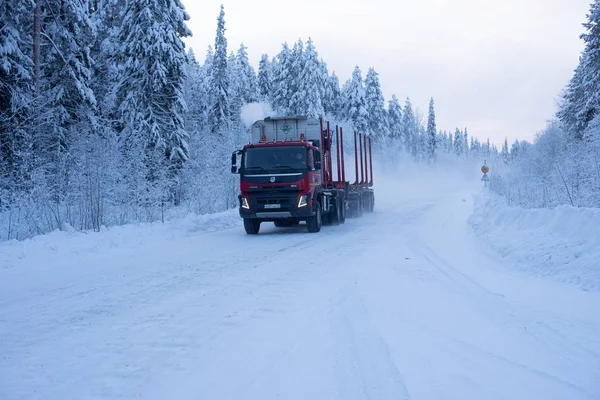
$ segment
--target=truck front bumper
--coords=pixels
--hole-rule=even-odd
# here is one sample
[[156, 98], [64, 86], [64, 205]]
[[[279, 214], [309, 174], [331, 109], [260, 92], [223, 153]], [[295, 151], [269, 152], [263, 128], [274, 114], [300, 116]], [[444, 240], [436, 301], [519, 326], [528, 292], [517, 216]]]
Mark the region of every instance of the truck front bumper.
[[[298, 207], [298, 193], [283, 195], [281, 193], [273, 194], [268, 194], [262, 193], [255, 195], [251, 194], [238, 196], [239, 200], [239, 216], [245, 219], [250, 218], [258, 218], [262, 220], [269, 221], [290, 218], [298, 219], [302, 220], [311, 217], [315, 214], [310, 202], [302, 207]], [[242, 201], [245, 197], [246, 202]], [[247, 204], [248, 208], [245, 207]]]

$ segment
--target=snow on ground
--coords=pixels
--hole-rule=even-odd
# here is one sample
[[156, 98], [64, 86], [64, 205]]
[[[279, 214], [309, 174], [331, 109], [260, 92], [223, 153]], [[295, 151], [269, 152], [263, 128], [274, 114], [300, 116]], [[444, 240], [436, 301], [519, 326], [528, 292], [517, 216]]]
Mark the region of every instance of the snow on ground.
[[528, 209], [507, 206], [506, 201], [492, 193], [487, 193], [478, 196], [473, 214], [469, 220], [486, 245], [498, 252], [506, 261], [506, 267], [515, 267], [524, 272], [550, 277], [565, 282], [575, 284], [586, 290], [600, 291], [600, 209], [570, 207], [562, 206], [552, 210], [546, 209]]
[[[376, 175], [376, 212], [338, 226], [326, 226], [319, 234], [307, 234], [304, 226], [278, 229], [267, 223], [258, 236], [246, 236], [234, 211], [210, 217], [191, 218], [171, 224], [122, 227], [96, 234], [56, 233], [21, 242], [0, 245], [0, 399], [327, 399], [597, 399], [600, 395], [600, 291], [590, 291], [543, 276], [538, 270], [528, 271], [523, 257], [507, 258], [486, 244], [491, 233], [475, 234], [469, 220], [482, 189], [476, 165], [470, 170], [401, 165], [396, 170]], [[511, 227], [497, 226], [511, 236], [527, 236], [512, 219], [504, 218]], [[582, 280], [594, 277], [583, 273]]]

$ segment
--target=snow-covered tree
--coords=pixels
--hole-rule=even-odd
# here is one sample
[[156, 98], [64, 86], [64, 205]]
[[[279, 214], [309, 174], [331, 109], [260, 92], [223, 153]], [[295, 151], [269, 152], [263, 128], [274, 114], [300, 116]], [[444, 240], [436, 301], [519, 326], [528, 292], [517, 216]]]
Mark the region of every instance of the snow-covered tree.
[[403, 135], [402, 113], [402, 109], [398, 99], [396, 95], [392, 95], [391, 99], [388, 103], [387, 119], [389, 134], [389, 136], [393, 139], [400, 141], [402, 141]]
[[182, 117], [185, 108], [183, 89], [187, 59], [183, 38], [192, 35], [185, 22], [190, 19], [179, 0], [173, 0], [165, 3], [152, 0], [140, 0], [135, 2], [128, 2], [124, 12], [123, 22], [119, 36], [121, 47], [115, 58], [118, 68], [117, 91], [119, 113], [125, 127], [125, 135], [136, 138], [151, 148], [158, 149], [171, 161], [178, 164], [187, 159], [187, 135]]
[[221, 5], [220, 13], [218, 17], [218, 22], [215, 42], [214, 55], [211, 68], [211, 79], [210, 83], [211, 91], [211, 105], [209, 113], [209, 122], [212, 135], [223, 136], [223, 131], [227, 129], [231, 113], [230, 110], [230, 86], [228, 69], [227, 46], [227, 40], [225, 36], [225, 14], [223, 5]]
[[367, 114], [367, 133], [378, 141], [380, 141], [387, 136], [385, 120], [385, 101], [382, 93], [378, 75], [374, 68], [370, 67], [365, 80], [365, 99]]
[[454, 134], [453, 144], [454, 148], [454, 154], [460, 157], [461, 155], [462, 157], [465, 153], [464, 148], [464, 137], [460, 130], [457, 127]]
[[267, 54], [262, 54], [261, 59], [259, 63], [258, 76], [258, 89], [261, 101], [272, 102], [273, 96], [273, 76], [272, 65], [270, 62]]
[[405, 151], [411, 154], [416, 158], [418, 153], [419, 140], [419, 136], [418, 122], [414, 112], [410, 98], [407, 97], [405, 103], [403, 112], [402, 129], [404, 136]]
[[291, 54], [291, 62], [289, 66], [290, 70], [288, 85], [288, 88], [290, 92], [289, 103], [289, 112], [294, 115], [298, 115], [302, 113], [303, 105], [303, 98], [298, 95], [299, 90], [302, 83], [300, 77], [304, 70], [304, 67], [306, 63], [306, 58], [303, 40], [299, 39], [294, 45]]
[[342, 103], [340, 85], [338, 76], [336, 75], [334, 70], [331, 75], [332, 76], [325, 77], [324, 88], [325, 86], [325, 97], [323, 98], [323, 102], [324, 112], [337, 118], [341, 118], [341, 111]]
[[26, 50], [31, 47], [31, 40], [24, 29], [31, 15], [33, 1], [13, 0], [5, 0], [0, 5], [0, 71], [0, 211], [7, 205], [9, 192], [23, 185], [22, 169], [26, 166], [24, 157], [33, 155], [27, 150], [31, 140], [27, 132], [26, 122], [31, 112], [31, 106], [30, 101], [33, 88], [33, 60]]
[[509, 155], [508, 142], [506, 136], [502, 148], [501, 153], [501, 157], [504, 163], [508, 163]]
[[347, 119], [351, 121], [353, 126], [356, 131], [364, 134], [367, 130], [368, 126], [368, 118], [366, 105], [365, 92], [360, 68], [356, 65], [351, 78], [344, 87], [343, 95], [344, 99], [344, 114]]
[[273, 108], [280, 114], [288, 114], [290, 111], [290, 101], [293, 94], [293, 82], [294, 78], [292, 75], [292, 54], [287, 43], [283, 43], [281, 52], [277, 56], [277, 63], [273, 75]]
[[429, 105], [429, 110], [427, 124], [427, 132], [426, 130], [427, 138], [426, 150], [427, 159], [431, 160], [435, 159], [436, 155], [436, 146], [437, 148], [436, 139], [436, 134], [437, 130], [435, 118], [434, 101], [431, 97]]
[[324, 113], [323, 103], [321, 97], [322, 88], [325, 84], [317, 52], [311, 39], [309, 38], [306, 48], [303, 52], [302, 57], [303, 61], [301, 70], [298, 77], [296, 89], [292, 96], [291, 103], [296, 114], [300, 115], [304, 115], [315, 118], [322, 117]]
[[256, 74], [248, 59], [247, 48], [242, 42], [236, 56], [236, 61], [235, 68], [238, 79], [238, 86], [242, 98], [245, 103], [258, 101], [259, 93]]

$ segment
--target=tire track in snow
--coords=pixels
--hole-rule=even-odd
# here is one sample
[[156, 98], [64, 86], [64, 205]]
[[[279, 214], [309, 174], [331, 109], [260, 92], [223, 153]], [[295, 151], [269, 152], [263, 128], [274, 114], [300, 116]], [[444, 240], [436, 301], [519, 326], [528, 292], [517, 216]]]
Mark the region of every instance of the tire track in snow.
[[348, 276], [349, 281], [344, 282], [330, 308], [330, 325], [331, 335], [334, 339], [335, 373], [338, 385], [338, 396], [339, 400], [364, 399], [390, 399], [407, 400], [411, 398], [402, 376], [392, 358], [389, 348], [371, 323], [365, 305], [360, 296], [358, 288]]

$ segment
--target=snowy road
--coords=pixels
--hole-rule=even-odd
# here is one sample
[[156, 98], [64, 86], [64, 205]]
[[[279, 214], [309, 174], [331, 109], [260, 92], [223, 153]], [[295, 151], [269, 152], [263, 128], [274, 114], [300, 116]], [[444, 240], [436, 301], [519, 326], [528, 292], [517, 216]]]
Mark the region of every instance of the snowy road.
[[278, 229], [267, 223], [258, 236], [246, 236], [241, 225], [213, 232], [141, 241], [135, 245], [120, 245], [118, 236], [112, 246], [61, 255], [61, 249], [52, 250], [41, 260], [24, 255], [22, 264], [0, 270], [0, 399], [303, 399], [600, 399], [600, 294], [512, 271], [478, 242], [467, 222], [473, 206], [474, 187], [454, 184], [419, 196], [399, 196], [381, 191], [375, 213], [339, 226], [324, 227], [320, 234], [307, 234], [304, 227]]

